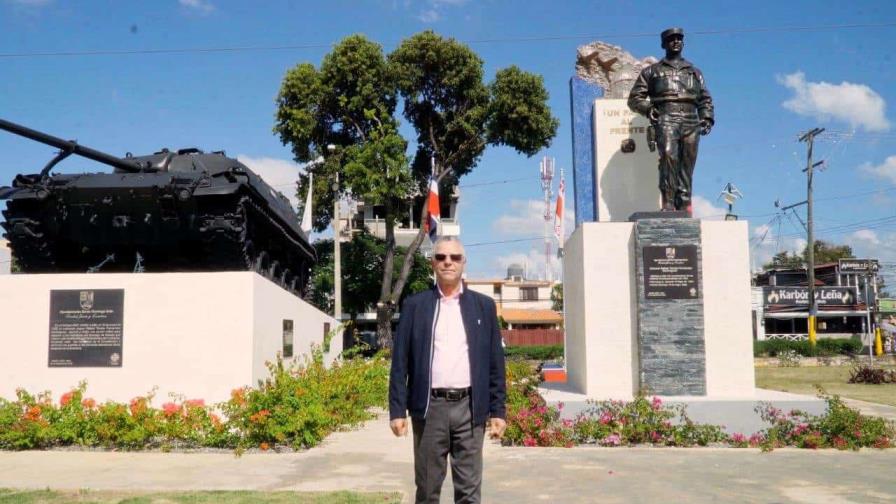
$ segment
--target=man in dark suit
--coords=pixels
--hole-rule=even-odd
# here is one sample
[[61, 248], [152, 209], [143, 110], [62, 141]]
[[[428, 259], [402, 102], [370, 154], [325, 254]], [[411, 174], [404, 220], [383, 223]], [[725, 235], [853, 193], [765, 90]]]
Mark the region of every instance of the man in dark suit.
[[409, 297], [402, 305], [398, 329], [393, 344], [389, 396], [391, 430], [397, 436], [406, 436], [408, 429], [407, 415], [409, 411], [413, 428], [416, 494], [416, 503], [438, 503], [442, 485], [446, 474], [446, 458], [450, 453], [455, 503], [480, 503], [483, 441], [487, 423], [492, 437], [502, 438], [505, 428], [505, 366], [495, 302], [487, 296], [465, 289], [462, 280], [466, 259], [461, 241], [450, 236], [435, 241], [431, 263], [437, 280], [434, 288]]

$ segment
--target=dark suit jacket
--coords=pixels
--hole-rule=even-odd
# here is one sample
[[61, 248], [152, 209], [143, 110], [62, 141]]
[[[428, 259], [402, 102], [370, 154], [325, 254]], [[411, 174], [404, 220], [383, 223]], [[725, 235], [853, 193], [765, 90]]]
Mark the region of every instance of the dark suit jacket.
[[[438, 288], [434, 288], [408, 297], [402, 305], [398, 329], [393, 342], [389, 395], [390, 419], [404, 418], [409, 411], [411, 417], [421, 419], [426, 417], [430, 399], [432, 351], [440, 297]], [[464, 288], [460, 298], [460, 308], [468, 344], [470, 361], [472, 413], [474, 424], [483, 425], [488, 417], [505, 418], [505, 402], [506, 396], [504, 356], [494, 300], [487, 296]]]

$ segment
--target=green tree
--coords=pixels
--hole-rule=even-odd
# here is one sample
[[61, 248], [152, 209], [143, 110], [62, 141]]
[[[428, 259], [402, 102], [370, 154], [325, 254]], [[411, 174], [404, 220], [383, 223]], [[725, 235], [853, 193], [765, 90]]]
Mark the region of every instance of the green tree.
[[[342, 244], [343, 268], [342, 302], [344, 311], [353, 321], [360, 314], [370, 311], [374, 308], [379, 299], [381, 275], [385, 253], [385, 241], [375, 237], [368, 232], [363, 231], [354, 235], [351, 240]], [[315, 241], [314, 246], [318, 255], [318, 261], [312, 269], [307, 297], [308, 301], [323, 311], [333, 311], [333, 239]], [[431, 270], [427, 260], [418, 253], [413, 256], [413, 263], [404, 295], [409, 295], [427, 289], [431, 283]], [[398, 253], [403, 254], [404, 248], [398, 247]], [[404, 261], [401, 255], [398, 261]]]
[[562, 283], [557, 283], [552, 288], [550, 297], [552, 302], [552, 308], [554, 311], [563, 312], [563, 287]]
[[[386, 59], [379, 45], [357, 34], [342, 40], [324, 57], [319, 70], [305, 62], [288, 71], [278, 96], [275, 130], [284, 144], [290, 144], [296, 160], [308, 162], [325, 153], [329, 144], [337, 145], [337, 154], [315, 168], [315, 208], [320, 210], [313, 221], [318, 231], [328, 226], [334, 193], [329, 188], [337, 172], [342, 173], [342, 187], [371, 205], [382, 206], [385, 226], [385, 246], [377, 309], [379, 341], [382, 345], [391, 346], [391, 319], [409, 281], [412, 258], [424, 240], [425, 205], [419, 212], [420, 230], [399, 261], [393, 233], [401, 208], [416, 192], [424, 194], [430, 173], [442, 186], [451, 186], [474, 168], [487, 145], [505, 145], [529, 156], [550, 145], [558, 124], [547, 106], [548, 95], [541, 77], [512, 67], [498, 71], [492, 83], [484, 83], [482, 60], [466, 45], [428, 31], [407, 38]], [[411, 161], [407, 155], [407, 142], [398, 134], [396, 108], [400, 97], [404, 115], [416, 132], [416, 151]], [[307, 179], [300, 182], [300, 200], [307, 192]]]
[[[843, 258], [850, 258], [854, 257], [852, 249], [849, 245], [837, 245], [821, 240], [814, 241], [814, 260], [816, 265], [835, 262]], [[767, 270], [774, 268], [805, 268], [808, 261], [808, 243], [800, 254], [791, 253], [787, 251], [783, 251], [775, 254], [770, 262], [765, 264], [763, 268]]]

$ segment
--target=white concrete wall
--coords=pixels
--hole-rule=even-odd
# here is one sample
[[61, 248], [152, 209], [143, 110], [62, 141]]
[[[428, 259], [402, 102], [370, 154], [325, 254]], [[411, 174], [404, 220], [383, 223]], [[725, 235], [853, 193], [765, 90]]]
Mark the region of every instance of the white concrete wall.
[[8, 241], [0, 238], [0, 275], [9, 274], [11, 269], [11, 251], [8, 246]]
[[751, 297], [748, 225], [747, 221], [701, 221], [703, 260], [704, 308], [707, 396], [752, 397], [755, 393], [755, 376], [752, 343]]
[[[647, 144], [646, 129], [649, 123], [646, 118], [629, 110], [626, 99], [601, 99], [595, 100], [594, 109], [596, 155], [595, 160], [595, 193], [598, 198], [598, 222], [625, 222], [633, 212], [660, 210], [661, 200], [658, 188], [658, 153], [650, 152]], [[637, 148], [631, 153], [621, 153], [620, 146], [624, 139], [633, 139]]]
[[[88, 394], [95, 399], [125, 401], [158, 387], [156, 401], [166, 402], [169, 393], [177, 393], [211, 402], [226, 400], [233, 388], [252, 384], [268, 375], [263, 362], [273, 360], [282, 347], [282, 319], [294, 319], [294, 351], [297, 356], [306, 352], [310, 341], [321, 343], [323, 334], [322, 323], [328, 320], [335, 329], [335, 320], [251, 272], [221, 272], [217, 273], [7, 275], [0, 278], [0, 385], [0, 397], [12, 397], [19, 386], [33, 392], [49, 390], [57, 397], [83, 380], [88, 380]], [[123, 349], [122, 366], [118, 368], [48, 368], [49, 292], [54, 289], [124, 289]], [[329, 361], [341, 351], [341, 338], [334, 338]]]
[[[630, 399], [637, 391], [639, 380], [637, 345], [637, 295], [634, 256], [634, 223], [583, 223], [571, 236], [567, 243], [564, 261], [564, 313], [566, 333], [566, 361], [568, 381], [572, 388], [594, 399]], [[701, 226], [703, 253], [703, 282], [707, 390], [707, 397], [724, 398], [752, 397], [755, 393], [750, 312], [749, 248], [746, 222], [702, 221]]]
[[564, 261], [564, 294], [567, 370], [570, 384], [590, 397], [605, 399], [631, 399], [637, 388], [637, 325], [633, 223], [585, 223], [576, 230], [567, 242]]

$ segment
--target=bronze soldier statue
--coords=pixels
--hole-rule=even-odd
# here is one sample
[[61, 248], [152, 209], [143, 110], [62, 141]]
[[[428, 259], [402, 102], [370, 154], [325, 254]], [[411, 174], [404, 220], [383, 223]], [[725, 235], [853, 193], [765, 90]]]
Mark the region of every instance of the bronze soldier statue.
[[659, 150], [659, 188], [661, 193], [663, 210], [691, 210], [693, 172], [697, 157], [699, 136], [708, 134], [714, 124], [713, 102], [701, 72], [682, 56], [684, 33], [682, 28], [671, 28], [661, 32], [661, 44], [667, 53], [664, 59], [643, 69], [631, 90], [628, 101], [630, 109], [647, 117], [650, 121]]

